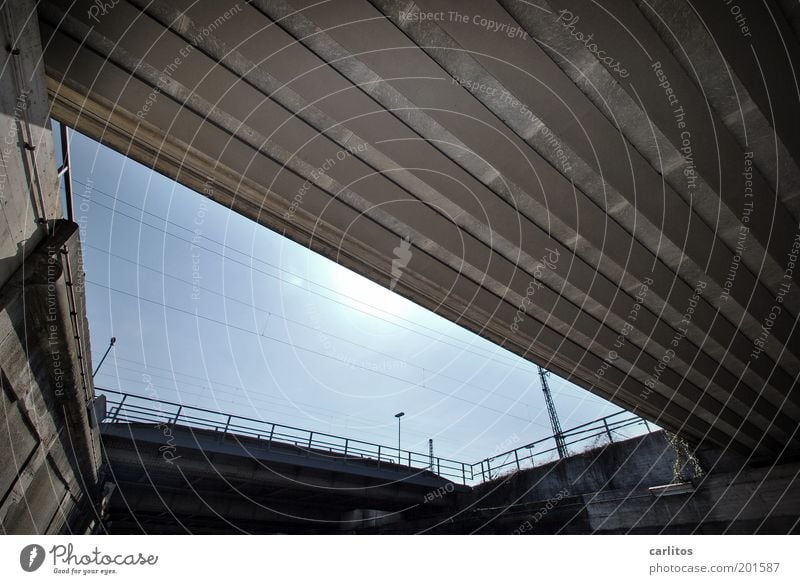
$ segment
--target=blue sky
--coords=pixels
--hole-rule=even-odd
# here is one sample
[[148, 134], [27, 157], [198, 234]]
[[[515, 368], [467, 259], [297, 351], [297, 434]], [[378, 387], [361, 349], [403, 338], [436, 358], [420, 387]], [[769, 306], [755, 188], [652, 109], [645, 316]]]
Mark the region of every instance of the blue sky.
[[[76, 222], [80, 223], [87, 283], [87, 299], [93, 358], [97, 364], [113, 335], [118, 341], [95, 379], [96, 386], [145, 395], [148, 376], [160, 399], [391, 445], [397, 444], [396, 412], [403, 410], [403, 447], [427, 453], [428, 438], [433, 438], [436, 455], [470, 462], [551, 434], [536, 366], [283, 237], [77, 133], [71, 132], [72, 174]], [[619, 408], [553, 375], [549, 378], [563, 429], [615, 412]]]

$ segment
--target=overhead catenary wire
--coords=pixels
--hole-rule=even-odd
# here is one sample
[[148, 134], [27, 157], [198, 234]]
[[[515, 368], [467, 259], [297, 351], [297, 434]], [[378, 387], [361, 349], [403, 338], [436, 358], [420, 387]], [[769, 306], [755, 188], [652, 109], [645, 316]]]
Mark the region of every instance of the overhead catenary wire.
[[[344, 342], [369, 352], [389, 358], [399, 363], [425, 371], [425, 366], [415, 364], [394, 355], [380, 351], [357, 342], [316, 327], [272, 312], [241, 300], [175, 276], [101, 249], [94, 246], [88, 245], [87, 247], [121, 260], [135, 265], [140, 268], [154, 272], [164, 277], [208, 292], [221, 297], [232, 302], [240, 304], [267, 315], [321, 334]], [[474, 384], [437, 371], [436, 376], [487, 392], [492, 392], [495, 396], [504, 398], [515, 402], [519, 399]]]
[[[465, 347], [452, 344], [401, 324], [370, 313], [278, 276], [253, 267], [252, 262], [257, 262], [301, 280], [309, 284], [353, 301], [361, 305], [370, 307], [394, 318], [408, 322], [413, 325], [433, 332], [437, 335], [443, 336], [461, 342], [461, 341], [444, 333], [409, 320], [360, 300], [290, 271], [248, 254], [236, 248], [208, 237], [201, 235], [203, 239], [222, 247], [224, 251], [229, 251], [244, 256], [250, 260], [250, 264], [238, 260], [218, 251], [197, 245], [196, 240], [191, 241], [167, 230], [150, 224], [139, 218], [128, 215], [117, 209], [92, 201], [98, 206], [110, 210], [113, 214], [128, 218], [151, 229], [161, 232], [166, 235], [217, 255], [226, 260], [239, 264], [264, 275], [296, 287], [307, 293], [314, 294], [326, 300], [339, 304], [348, 309], [357, 311], [368, 316], [401, 328], [415, 334], [475, 355], [492, 362], [508, 366], [519, 367], [522, 372], [527, 370], [520, 365], [528, 365], [523, 362], [510, 363], [479, 352], [473, 351]], [[253, 308], [270, 316], [275, 316], [289, 323], [295, 324], [330, 336], [364, 349], [378, 354], [382, 354], [390, 358], [424, 370], [423, 366], [412, 364], [393, 355], [386, 354], [337, 335], [310, 326], [295, 320], [271, 312], [213, 290], [203, 287], [208, 292], [219, 295], [227, 299]], [[76, 181], [94, 191], [114, 200], [115, 204], [120, 203], [128, 206], [167, 224], [194, 234], [193, 230], [129, 203], [92, 186]], [[521, 398], [528, 393], [527, 391], [519, 398], [512, 398], [498, 392], [481, 387], [441, 373], [437, 376], [453, 380], [463, 386], [473, 387], [489, 394], [494, 397], [499, 397], [519, 403]], [[516, 418], [526, 422], [531, 420], [488, 407], [482, 403], [477, 403], [431, 387], [423, 388], [498, 413]], [[98, 251], [103, 252], [143, 268], [184, 283], [195, 285], [150, 267], [99, 248], [89, 246]], [[264, 335], [259, 335], [264, 338], [298, 348], [299, 350], [308, 351], [329, 359], [332, 358], [349, 366], [355, 366], [352, 362], [346, 361], [297, 345]], [[355, 365], [360, 369], [407, 383], [418, 385], [412, 381]], [[148, 302], [154, 302], [168, 309], [181, 311], [194, 316], [196, 315], [178, 308], [127, 293], [132, 296]], [[199, 317], [228, 327], [230, 324], [206, 317]], [[258, 334], [258, 332], [250, 331], [241, 327], [233, 327], [251, 334]], [[119, 293], [127, 292], [106, 287]], [[575, 396], [576, 399], [585, 399], [585, 395], [581, 397]], [[91, 283], [95, 285], [104, 286], [96, 282]], [[423, 385], [429, 380], [425, 379]]]
[[[391, 320], [386, 319], [297, 284], [274, 274], [269, 273], [217, 251], [200, 245], [162, 228], [144, 222], [141, 218], [132, 216], [94, 200], [95, 205], [111, 211], [116, 215], [127, 218], [205, 251], [219, 256], [226, 260], [239, 264], [265, 276], [273, 278], [292, 286], [373, 318], [412, 332], [488, 360], [523, 369], [532, 365], [523, 360], [516, 362], [496, 359], [497, 353], [485, 354], [435, 338]], [[186, 231], [226, 249], [244, 256], [252, 262], [257, 262], [347, 299], [381, 312], [392, 317], [458, 342], [463, 341], [432, 328], [404, 318], [373, 305], [271, 263], [201, 234], [197, 235], [191, 228], [181, 225], [115, 197], [93, 186], [74, 180], [80, 184], [86, 186], [103, 195], [175, 227]], [[84, 195], [75, 195], [81, 198], [92, 199]], [[536, 373], [531, 369], [530, 373]]]
[[259, 334], [259, 332], [242, 327], [180, 308], [169, 305], [162, 302], [142, 297], [135, 294], [87, 279], [85, 283], [104, 288], [114, 292], [136, 298], [142, 301], [160, 306], [165, 309], [170, 310], [246, 333], [268, 339], [281, 344], [328, 359], [340, 362], [348, 366], [363, 370], [378, 375], [408, 384], [413, 387], [430, 391], [506, 416], [528, 422], [528, 419], [476, 402], [467, 399], [448, 392], [431, 387], [427, 385], [420, 386], [418, 382], [385, 373], [342, 360], [330, 355], [277, 338]]
[[[134, 360], [117, 357], [114, 359], [144, 365], [145, 367], [192, 378], [201, 381], [207, 381], [204, 385], [189, 382], [173, 377], [147, 372], [143, 372], [149, 376], [178, 384], [203, 389], [213, 389], [216, 399], [216, 393], [234, 397], [240, 397], [238, 393], [218, 389], [214, 386], [220, 385], [248, 393], [248, 400], [262, 402], [272, 407], [290, 407], [296, 412], [301, 407], [326, 412], [319, 415], [329, 416], [333, 414], [350, 420], [364, 422], [379, 427], [384, 426], [385, 423], [329, 408], [296, 400], [291, 400], [270, 394], [263, 394], [234, 385], [204, 378], [186, 373], [148, 365]], [[166, 392], [185, 393], [192, 396], [207, 398], [207, 395], [186, 391], [176, 385], [175, 387], [162, 387]], [[102, 373], [101, 376], [132, 383], [141, 383], [141, 380], [134, 379], [110, 373]], [[136, 373], [143, 373], [142, 369], [136, 369], [115, 364], [115, 368]], [[431, 433], [415, 426], [411, 425], [412, 430], [427, 436]], [[230, 400], [218, 400], [235, 405], [237, 402]], [[543, 428], [547, 427], [542, 424], [533, 424]]]
[[[276, 411], [276, 407], [289, 408], [289, 404], [285, 402], [275, 403], [257, 396], [248, 396], [249, 401], [258, 402], [277, 416], [301, 420], [305, 423], [312, 419], [315, 423], [325, 423], [336, 426], [349, 428], [364, 432], [368, 431], [374, 434], [374, 429], [386, 427], [386, 423], [380, 423], [370, 420], [368, 424], [334, 424], [335, 415], [343, 417], [341, 419], [356, 421], [365, 419], [332, 410], [325, 414], [303, 416], [298, 411], [299, 407], [289, 411]], [[174, 387], [166, 387], [152, 383], [152, 389], [158, 393], [162, 392], [175, 394], [177, 396], [186, 396], [194, 398], [208, 398], [208, 395]], [[410, 428], [410, 432], [419, 437], [420, 443], [431, 435], [430, 431], [421, 429], [418, 425]], [[122, 376], [107, 374], [101, 374], [117, 381], [137, 383], [137, 380]], [[229, 404], [233, 406], [241, 406], [241, 404], [231, 399], [219, 399], [215, 397], [214, 402]], [[461, 443], [436, 435], [439, 441], [454, 445], [462, 445]], [[215, 389], [214, 393], [220, 393], [235, 397], [234, 393]], [[121, 392], [124, 388], [124, 384], [116, 383]], [[198, 403], [184, 404], [195, 407]], [[192, 387], [202, 387], [190, 383]], [[539, 424], [533, 424], [540, 427], [546, 428]], [[133, 395], [137, 395], [129, 391], [125, 391]]]
[[[239, 303], [279, 319], [331, 337], [383, 356], [388, 357], [400, 363], [425, 371], [425, 367], [412, 363], [393, 355], [375, 349], [329, 332], [257, 307], [251, 304], [201, 286], [200, 288], [209, 292], [223, 297], [233, 302]], [[130, 263], [176, 281], [192, 285], [190, 282], [136, 262], [90, 245], [88, 247], [109, 255], [113, 257]], [[516, 402], [519, 398], [509, 396], [445, 374], [437, 372], [437, 376], [486, 392], [490, 392], [495, 396]], [[574, 394], [562, 388], [558, 395], [582, 401], [587, 400], [588, 393]], [[243, 388], [220, 382], [213, 382], [239, 389]], [[182, 373], [184, 375], [207, 381], [205, 378]], [[147, 367], [146, 363], [136, 362]], [[263, 335], [264, 330], [258, 334]], [[531, 406], [526, 403], [522, 405]]]

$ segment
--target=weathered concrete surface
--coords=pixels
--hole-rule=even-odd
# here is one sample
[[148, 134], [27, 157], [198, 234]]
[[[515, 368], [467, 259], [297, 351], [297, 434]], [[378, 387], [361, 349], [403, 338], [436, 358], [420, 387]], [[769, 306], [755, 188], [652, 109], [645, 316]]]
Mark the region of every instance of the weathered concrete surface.
[[[402, 511], [422, 505], [427, 495], [440, 489], [444, 492], [468, 492], [468, 487], [457, 486], [423, 469], [410, 474], [406, 468], [351, 456], [347, 461], [340, 455], [314, 450], [310, 451], [292, 445], [177, 425], [134, 423], [106, 423], [102, 431], [102, 445], [109, 464], [109, 474], [116, 486], [110, 500], [109, 513], [103, 527], [108, 533], [335, 533], [366, 525], [387, 525], [402, 520]], [[444, 500], [429, 496], [429, 507], [446, 507]]]
[[91, 425], [89, 410], [93, 395], [86, 315], [83, 294], [83, 274], [74, 272], [72, 267], [81, 265], [77, 224], [62, 221], [54, 223], [52, 235], [45, 238], [0, 291], [0, 361], [2, 404], [0, 423], [0, 523], [5, 533], [54, 533], [87, 529], [92, 519], [92, 506], [96, 497], [101, 457], [98, 428]]
[[53, 143], [49, 119], [50, 105], [48, 101], [38, 24], [29, 16], [35, 2], [25, 0], [18, 2], [5, 2], [0, 10], [3, 17], [0, 21], [0, 53], [2, 60], [0, 79], [0, 210], [0, 285], [5, 283], [46, 235], [48, 222], [63, 216], [59, 196]]
[[405, 514], [406, 523], [363, 531], [417, 533], [576, 534], [605, 533], [800, 533], [800, 464], [796, 461], [770, 466], [752, 466], [743, 458], [715, 449], [696, 453], [707, 473], [692, 483], [693, 493], [656, 497], [648, 488], [672, 482], [675, 453], [661, 431], [604, 447], [543, 466], [502, 477], [478, 487], [471, 494], [455, 496], [449, 500], [450, 508], [447, 512], [431, 511], [427, 515], [418, 510]]
[[83, 290], [83, 268], [77, 224], [64, 222], [60, 199], [38, 25], [31, 17], [36, 5], [30, 0], [4, 3], [0, 9], [0, 50], [3, 62], [0, 80], [0, 291], [0, 532], [23, 534], [84, 531], [90, 527], [100, 464], [100, 454], [97, 429], [91, 427], [88, 411], [93, 395], [88, 328]]

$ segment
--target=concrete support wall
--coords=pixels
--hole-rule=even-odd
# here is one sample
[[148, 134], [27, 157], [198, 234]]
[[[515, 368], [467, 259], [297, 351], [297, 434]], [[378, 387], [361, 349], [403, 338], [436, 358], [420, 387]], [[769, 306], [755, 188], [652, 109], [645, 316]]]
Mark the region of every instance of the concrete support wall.
[[86, 530], [91, 521], [91, 502], [95, 499], [100, 457], [98, 431], [91, 426], [89, 410], [94, 394], [91, 376], [89, 339], [83, 292], [83, 271], [77, 225], [63, 221], [42, 59], [42, 50], [33, 1], [6, 2], [0, 9], [0, 47], [3, 63], [0, 85], [0, 530], [4, 533], [54, 533]]
[[63, 216], [59, 194], [53, 141], [49, 119], [49, 107], [43, 68], [41, 43], [33, 2], [26, 0], [3, 4], [0, 10], [0, 53], [2, 57], [2, 67], [0, 75], [0, 285], [5, 283], [47, 234], [48, 223]]
[[675, 452], [661, 431], [604, 447], [532, 469], [497, 478], [453, 499], [448, 512], [408, 512], [405, 524], [365, 529], [360, 532], [525, 534], [662, 533], [797, 533], [800, 528], [800, 464], [796, 460], [768, 466], [754, 466], [745, 458], [716, 448], [695, 452], [706, 474], [692, 481], [685, 492], [668, 495], [654, 493], [649, 488], [672, 483]]
[[94, 393], [89, 360], [88, 332], [82, 291], [82, 276], [72, 271], [80, 256], [77, 225], [66, 221], [55, 224], [53, 235], [46, 237], [0, 292], [0, 441], [0, 523], [4, 533], [53, 533], [85, 529], [91, 519], [91, 504], [96, 498], [100, 456], [99, 433], [91, 421], [90, 410]]

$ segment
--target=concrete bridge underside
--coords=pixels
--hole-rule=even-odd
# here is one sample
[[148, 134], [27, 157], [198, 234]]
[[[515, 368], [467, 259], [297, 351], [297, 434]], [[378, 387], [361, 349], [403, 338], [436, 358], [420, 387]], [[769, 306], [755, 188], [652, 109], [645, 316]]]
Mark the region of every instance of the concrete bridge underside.
[[106, 423], [101, 431], [104, 454], [109, 462], [107, 478], [114, 487], [110, 492], [104, 529], [112, 533], [337, 533], [396, 523], [423, 507], [427, 510], [445, 508], [448, 500], [430, 497], [431, 492], [454, 493], [470, 492], [469, 487], [454, 484], [428, 471], [389, 464], [377, 465], [375, 460], [348, 460], [323, 452], [297, 448], [289, 445], [230, 434], [223, 437], [217, 432], [184, 426], [171, 426], [167, 437], [163, 429], [150, 423]]
[[[800, 216], [800, 135], [796, 131], [798, 108], [798, 16], [791, 3], [746, 3], [735, 16], [724, 3], [677, 0], [539, 0], [535, 2], [459, 0], [234, 1], [126, 0], [103, 7], [91, 1], [45, 0], [37, 5], [49, 93], [55, 118], [225, 205], [387, 286], [395, 275], [397, 292], [610, 400], [686, 437], [769, 459], [798, 450], [800, 339], [797, 329], [800, 271], [794, 268]], [[409, 240], [410, 260], [402, 252], [401, 240]]]
[[106, 490], [108, 501], [102, 528], [109, 533], [494, 533], [498, 534], [679, 533], [797, 533], [800, 525], [799, 463], [749, 465], [743, 456], [711, 446], [694, 452], [704, 473], [681, 485], [682, 491], [661, 493], [662, 486], [673, 481], [676, 453], [662, 431], [603, 446], [571, 457], [500, 476], [474, 487], [457, 485], [424, 470], [403, 468], [367, 459], [345, 461], [336, 456], [276, 442], [178, 425], [162, 427], [139, 423], [105, 423], [102, 429], [102, 442], [109, 465], [106, 477], [115, 488]]

